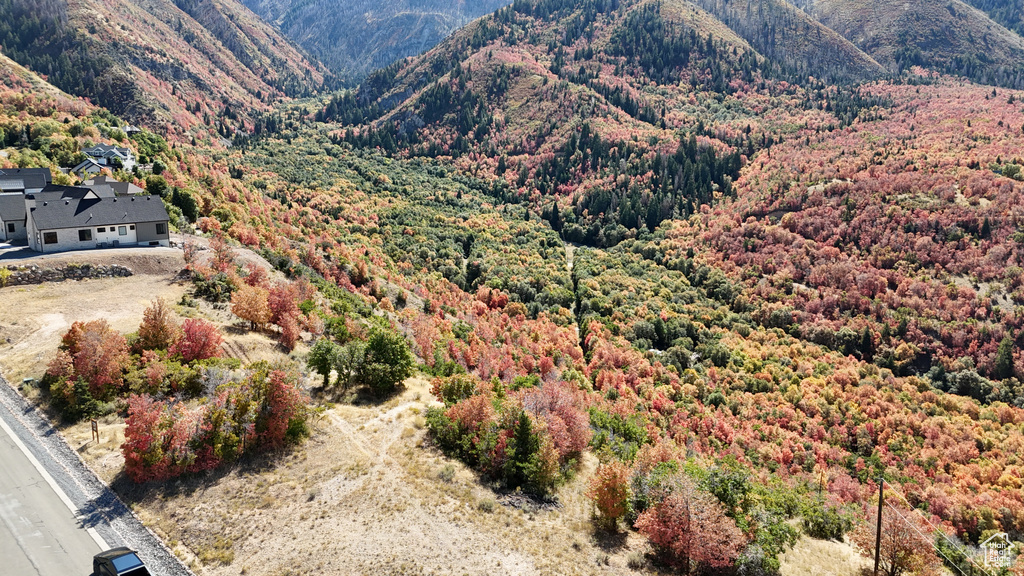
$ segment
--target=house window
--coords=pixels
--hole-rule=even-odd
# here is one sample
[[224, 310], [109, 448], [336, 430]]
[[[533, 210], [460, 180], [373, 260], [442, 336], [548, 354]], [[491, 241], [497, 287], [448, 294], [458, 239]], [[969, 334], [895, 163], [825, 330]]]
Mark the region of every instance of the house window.
[[97, 233], [103, 233], [106, 231], [105, 227], [101, 227], [97, 228]]
[[92, 229], [83, 229], [78, 231], [79, 239], [81, 241], [92, 241]]
[[123, 236], [128, 234], [127, 233], [127, 227], [125, 226], [119, 226], [118, 229], [118, 234]]
[[58, 240], [57, 239], [57, 232], [44, 232], [43, 237], [44, 244], [56, 244]]
[[163, 235], [167, 233], [167, 224], [165, 223], [156, 223], [156, 233], [160, 235]]
[[130, 225], [129, 228], [131, 230], [135, 230], [135, 225]]
[[12, 233], [12, 235], [15, 231], [15, 223], [7, 223], [7, 229], [8, 233]]

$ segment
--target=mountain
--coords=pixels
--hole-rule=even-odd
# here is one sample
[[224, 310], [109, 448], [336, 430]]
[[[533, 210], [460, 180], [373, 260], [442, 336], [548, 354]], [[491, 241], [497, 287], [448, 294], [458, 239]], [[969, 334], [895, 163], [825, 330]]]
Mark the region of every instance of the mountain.
[[459, 0], [452, 2], [432, 0], [402, 0], [384, 3], [361, 0], [243, 0], [247, 6], [267, 21], [276, 24], [282, 32], [318, 58], [339, 75], [357, 80], [374, 70], [406, 57], [417, 55], [433, 47], [457, 29], [475, 19], [508, 4], [511, 0]]
[[[796, 4], [823, 24], [841, 34], [894, 73], [916, 65], [947, 73], [961, 75], [979, 82], [1017, 88], [1024, 87], [1024, 38], [995, 22], [980, 10], [957, 0], [917, 0], [913, 2], [893, 2], [886, 0], [797, 0]], [[1007, 24], [1020, 29], [1019, 12], [1001, 8], [1006, 2], [978, 0], [977, 5], [990, 8], [993, 15], [1000, 15]]]
[[[356, 90], [335, 96], [316, 117], [346, 127], [336, 132], [336, 141], [378, 147], [398, 155], [454, 158], [465, 167], [493, 174], [500, 198], [533, 198], [534, 210], [548, 217], [558, 202], [558, 223], [568, 240], [609, 245], [670, 218], [686, 216], [717, 196], [728, 195], [744, 159], [799, 125], [787, 121], [822, 106], [838, 115], [825, 122], [848, 123], [873, 104], [845, 88], [830, 87], [819, 78], [871, 79], [886, 71], [849, 42], [791, 8], [778, 18], [773, 50], [756, 48], [763, 38], [748, 32], [749, 40], [709, 12], [685, 0], [619, 2], [611, 0], [553, 1], [516, 3], [470, 25], [421, 57], [375, 72]], [[820, 42], [806, 42], [807, 34], [820, 34]]]
[[269, 108], [269, 104], [282, 97], [308, 95], [323, 86], [325, 70], [235, 0], [158, 0], [128, 1], [1, 0], [0, 45], [12, 59], [45, 76], [49, 82], [67, 92], [89, 98], [126, 119], [160, 130], [183, 133], [200, 125], [215, 126], [225, 134], [231, 127], [243, 127], [249, 112]]
[[759, 52], [792, 67], [815, 74], [824, 74], [833, 78], [857, 80], [883, 75], [886, 71], [881, 65], [842, 36], [818, 22], [785, 0], [694, 0], [696, 4], [713, 14], [750, 42]]
[[1008, 29], [1015, 32], [1019, 35], [1024, 36], [1024, 0], [967, 0], [967, 3], [976, 8], [983, 11], [996, 22]]

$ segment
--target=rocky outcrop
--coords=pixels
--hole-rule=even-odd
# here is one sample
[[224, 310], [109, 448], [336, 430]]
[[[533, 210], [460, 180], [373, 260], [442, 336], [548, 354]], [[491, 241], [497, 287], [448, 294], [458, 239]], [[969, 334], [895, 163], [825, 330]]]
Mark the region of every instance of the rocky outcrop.
[[41, 268], [37, 266], [14, 266], [0, 267], [0, 287], [36, 284], [47, 282], [59, 282], [67, 280], [80, 280], [88, 278], [101, 278], [124, 277], [133, 276], [133, 271], [125, 266], [115, 265], [70, 264], [59, 268]]

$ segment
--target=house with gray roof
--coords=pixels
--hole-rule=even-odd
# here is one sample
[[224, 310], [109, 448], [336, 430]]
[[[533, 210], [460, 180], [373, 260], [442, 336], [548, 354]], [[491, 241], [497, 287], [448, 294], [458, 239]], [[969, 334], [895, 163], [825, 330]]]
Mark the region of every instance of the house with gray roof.
[[26, 239], [26, 216], [24, 195], [20, 193], [4, 193], [0, 195], [0, 240], [7, 242]]
[[83, 178], [101, 173], [105, 166], [100, 165], [94, 158], [88, 158], [69, 170], [73, 174], [81, 178]]
[[18, 193], [22, 194], [38, 192], [44, 187], [52, 182], [52, 175], [49, 168], [13, 168], [9, 169], [0, 169], [0, 193]]
[[101, 196], [121, 196], [143, 194], [143, 189], [129, 182], [120, 182], [104, 175], [86, 181], [81, 184], [82, 187], [86, 187], [91, 189]]
[[135, 165], [136, 161], [133, 153], [130, 149], [113, 145], [98, 144], [90, 148], [83, 149], [82, 152], [93, 159], [99, 164], [103, 166], [107, 166], [116, 167], [117, 161], [119, 161], [122, 169], [130, 172]]
[[161, 199], [151, 195], [117, 196], [102, 196], [92, 189], [78, 187], [50, 186], [39, 193], [25, 196], [26, 232], [30, 248], [39, 252], [51, 252], [109, 247], [146, 245], [153, 246], [169, 246], [169, 217]]

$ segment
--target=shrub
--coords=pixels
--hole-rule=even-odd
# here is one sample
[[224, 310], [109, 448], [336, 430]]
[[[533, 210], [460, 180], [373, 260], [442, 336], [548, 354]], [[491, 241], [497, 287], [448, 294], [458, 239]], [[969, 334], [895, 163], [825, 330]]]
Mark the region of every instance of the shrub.
[[600, 465], [591, 481], [587, 495], [595, 504], [597, 515], [594, 520], [601, 528], [614, 531], [620, 518], [624, 517], [628, 510], [629, 502], [629, 470], [624, 464], [618, 461], [612, 462]]
[[182, 325], [179, 338], [170, 348], [169, 353], [173, 356], [180, 356], [184, 363], [220, 356], [223, 339], [215, 325], [205, 319], [187, 319]]
[[852, 529], [853, 523], [853, 518], [839, 506], [822, 502], [817, 502], [806, 507], [802, 513], [802, 528], [807, 535], [813, 538], [833, 540], [841, 540], [848, 531]]
[[446, 377], [433, 378], [431, 391], [433, 395], [447, 406], [450, 407], [463, 400], [472, 397], [477, 391], [479, 382], [475, 377], [465, 374], [457, 374]]
[[384, 396], [394, 391], [397, 385], [413, 374], [414, 360], [406, 339], [400, 334], [379, 329], [373, 332], [367, 341], [364, 353], [364, 358], [359, 377], [361, 381], [367, 385], [376, 396]]

